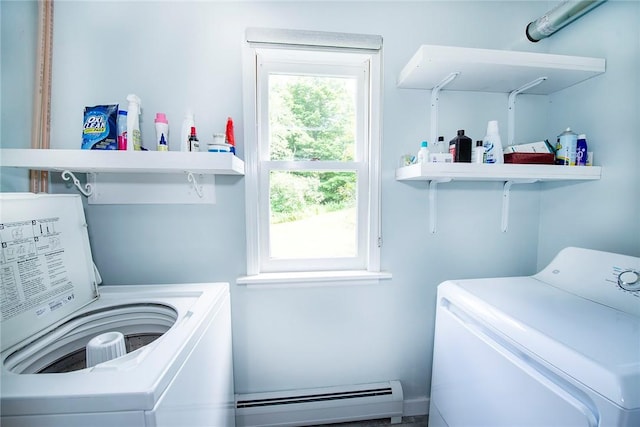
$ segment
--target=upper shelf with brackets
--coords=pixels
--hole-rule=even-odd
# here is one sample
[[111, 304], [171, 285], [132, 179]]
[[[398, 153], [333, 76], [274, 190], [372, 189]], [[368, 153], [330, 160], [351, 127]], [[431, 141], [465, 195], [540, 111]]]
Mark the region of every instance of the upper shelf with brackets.
[[547, 95], [566, 88], [605, 72], [605, 59], [540, 53], [429, 45], [422, 45], [399, 74], [397, 84], [398, 88], [423, 89], [430, 90], [437, 86], [453, 72], [459, 73], [455, 79], [446, 85], [448, 90], [509, 93], [541, 77], [547, 77], [544, 81], [523, 93]]
[[57, 171], [61, 172], [66, 171], [85, 173], [180, 173], [190, 172], [196, 174], [244, 175], [244, 162], [231, 153], [179, 152], [90, 150], [38, 149], [2, 149], [0, 152], [1, 166], [27, 168], [37, 170]]
[[[215, 175], [244, 175], [244, 162], [232, 153], [133, 151], [50, 149], [0, 149], [0, 166], [60, 172], [64, 180], [72, 180], [79, 191], [87, 197], [90, 204], [215, 204]], [[73, 173], [87, 173], [87, 178], [84, 185]]]
[[[515, 107], [517, 94], [549, 95], [601, 74], [605, 72], [606, 59], [539, 53], [429, 45], [421, 45], [398, 75], [397, 86], [401, 88], [431, 90], [430, 140], [434, 142], [439, 134], [438, 127], [439, 92], [443, 90], [508, 93], [507, 146], [515, 143]], [[547, 181], [579, 181], [600, 179], [601, 167], [566, 167], [551, 165], [531, 165], [509, 164], [488, 165], [482, 164], [441, 164], [429, 163], [403, 167], [396, 170], [396, 179], [400, 181], [422, 180], [429, 181], [430, 219], [430, 229], [433, 234], [436, 229], [436, 189], [438, 184], [454, 180], [503, 181], [502, 231], [506, 231], [508, 223], [509, 190], [513, 184]]]

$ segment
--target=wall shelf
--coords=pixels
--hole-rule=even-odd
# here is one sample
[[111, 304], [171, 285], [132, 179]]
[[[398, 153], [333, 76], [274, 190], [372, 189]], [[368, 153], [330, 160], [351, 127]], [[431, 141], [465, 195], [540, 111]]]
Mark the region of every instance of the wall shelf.
[[573, 167], [569, 166], [526, 164], [486, 164], [464, 163], [426, 163], [422, 164], [414, 164], [396, 169], [396, 180], [403, 181], [417, 180], [428, 181], [449, 181], [453, 180], [476, 181], [504, 181], [532, 180], [539, 181], [565, 181], [598, 180], [601, 176], [601, 167], [597, 166]]
[[402, 70], [397, 81], [398, 88], [423, 89], [432, 89], [454, 71], [460, 74], [446, 86], [448, 90], [509, 93], [542, 76], [547, 77], [545, 81], [527, 90], [526, 93], [544, 95], [553, 93], [605, 72], [605, 59], [595, 58], [525, 52], [428, 45], [422, 45]]
[[431, 90], [431, 141], [436, 141], [438, 134], [438, 94], [442, 90], [489, 92], [509, 93], [507, 133], [508, 131], [507, 145], [514, 145], [515, 113], [515, 95], [524, 94], [547, 95], [569, 87], [605, 72], [606, 60], [601, 58], [582, 57], [539, 53], [429, 45], [422, 45], [401, 71], [397, 80], [397, 87], [402, 88]]
[[[130, 151], [42, 149], [0, 149], [0, 166], [60, 172], [64, 180], [72, 180], [74, 184], [88, 199], [91, 204], [215, 204], [215, 175], [244, 175], [244, 162], [231, 153]], [[87, 173], [87, 183], [82, 185], [74, 173]]]
[[529, 184], [548, 181], [579, 181], [598, 180], [601, 176], [601, 167], [595, 166], [578, 167], [551, 165], [517, 164], [485, 164], [463, 163], [424, 163], [401, 167], [396, 170], [396, 181], [429, 181], [429, 229], [432, 234], [436, 232], [437, 201], [436, 197], [438, 184], [454, 181], [496, 181], [503, 182], [501, 231], [506, 232], [508, 228], [510, 196], [511, 187], [515, 184]]
[[2, 166], [61, 172], [66, 170], [82, 173], [100, 172], [107, 173], [181, 173], [190, 172], [200, 174], [244, 175], [244, 162], [231, 153], [180, 152], [133, 151], [42, 149], [0, 149], [0, 160]]
[[[443, 90], [508, 93], [507, 145], [514, 145], [515, 113], [516, 97], [520, 94], [547, 95], [569, 87], [605, 72], [606, 59], [539, 53], [429, 45], [421, 45], [399, 74], [397, 81], [397, 88], [431, 90], [431, 142], [436, 141], [438, 134], [439, 93]], [[503, 181], [502, 214], [501, 230], [506, 233], [508, 226], [510, 191], [513, 184], [527, 184], [542, 181], [580, 181], [600, 179], [601, 167], [570, 167], [551, 165], [509, 164], [429, 163], [402, 167], [396, 170], [396, 181], [429, 181], [430, 226], [431, 234], [436, 232], [436, 194], [438, 184], [454, 180], [475, 181]]]

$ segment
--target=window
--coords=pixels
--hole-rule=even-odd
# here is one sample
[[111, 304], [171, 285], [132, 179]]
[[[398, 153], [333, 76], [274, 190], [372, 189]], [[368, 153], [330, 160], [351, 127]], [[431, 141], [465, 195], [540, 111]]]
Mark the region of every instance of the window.
[[[380, 37], [359, 35], [354, 41], [373, 40], [375, 46], [364, 48], [350, 42], [350, 35], [327, 33], [249, 29], [245, 62], [245, 150], [246, 166], [248, 274], [279, 272], [358, 270], [378, 271], [380, 238], [379, 228], [379, 209]], [[272, 41], [274, 34], [285, 37], [286, 43]]]

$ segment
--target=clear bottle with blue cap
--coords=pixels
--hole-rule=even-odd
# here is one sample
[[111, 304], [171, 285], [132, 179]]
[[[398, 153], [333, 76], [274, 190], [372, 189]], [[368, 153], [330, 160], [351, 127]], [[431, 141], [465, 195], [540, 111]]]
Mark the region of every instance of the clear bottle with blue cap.
[[426, 140], [421, 142], [421, 146], [419, 151], [417, 155], [417, 163], [421, 164], [422, 163], [428, 163], [429, 161], [429, 154], [428, 143]]

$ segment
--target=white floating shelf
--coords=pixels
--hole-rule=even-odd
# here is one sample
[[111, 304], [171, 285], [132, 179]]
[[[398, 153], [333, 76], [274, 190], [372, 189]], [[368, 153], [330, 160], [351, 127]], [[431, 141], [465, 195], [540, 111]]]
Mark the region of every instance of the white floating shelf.
[[244, 162], [231, 153], [181, 152], [133, 151], [40, 149], [0, 149], [0, 165], [4, 167], [16, 167], [59, 172], [68, 171], [83, 173], [187, 173], [214, 175], [218, 174], [227, 175], [244, 175]]
[[[215, 175], [244, 175], [244, 162], [231, 153], [133, 151], [42, 149], [0, 149], [0, 166], [60, 172], [64, 180], [71, 180], [78, 190], [88, 198], [89, 204], [215, 204]], [[86, 183], [82, 183], [73, 173], [87, 173]]]
[[396, 179], [402, 181], [418, 180], [425, 181], [448, 181], [453, 180], [476, 181], [560, 181], [583, 180], [598, 180], [601, 176], [601, 166], [586, 166], [582, 167], [574, 166], [545, 165], [531, 164], [486, 164], [464, 163], [424, 163], [406, 166], [396, 169]]
[[605, 72], [605, 59], [597, 58], [537, 53], [430, 45], [422, 45], [403, 69], [398, 78], [397, 84], [398, 88], [425, 89], [432, 90], [453, 72], [459, 72], [458, 76], [446, 86], [447, 90], [491, 92], [511, 92], [540, 77], [546, 77], [545, 81], [523, 93], [547, 95], [566, 88]]
[[464, 163], [424, 163], [406, 166], [396, 169], [396, 180], [403, 181], [429, 181], [429, 229], [432, 234], [436, 232], [437, 203], [436, 194], [438, 184], [453, 181], [496, 181], [503, 182], [501, 231], [506, 232], [508, 228], [510, 196], [510, 190], [513, 184], [529, 184], [541, 181], [574, 181], [597, 180], [601, 178], [601, 166], [570, 166], [527, 164], [486, 164]]

